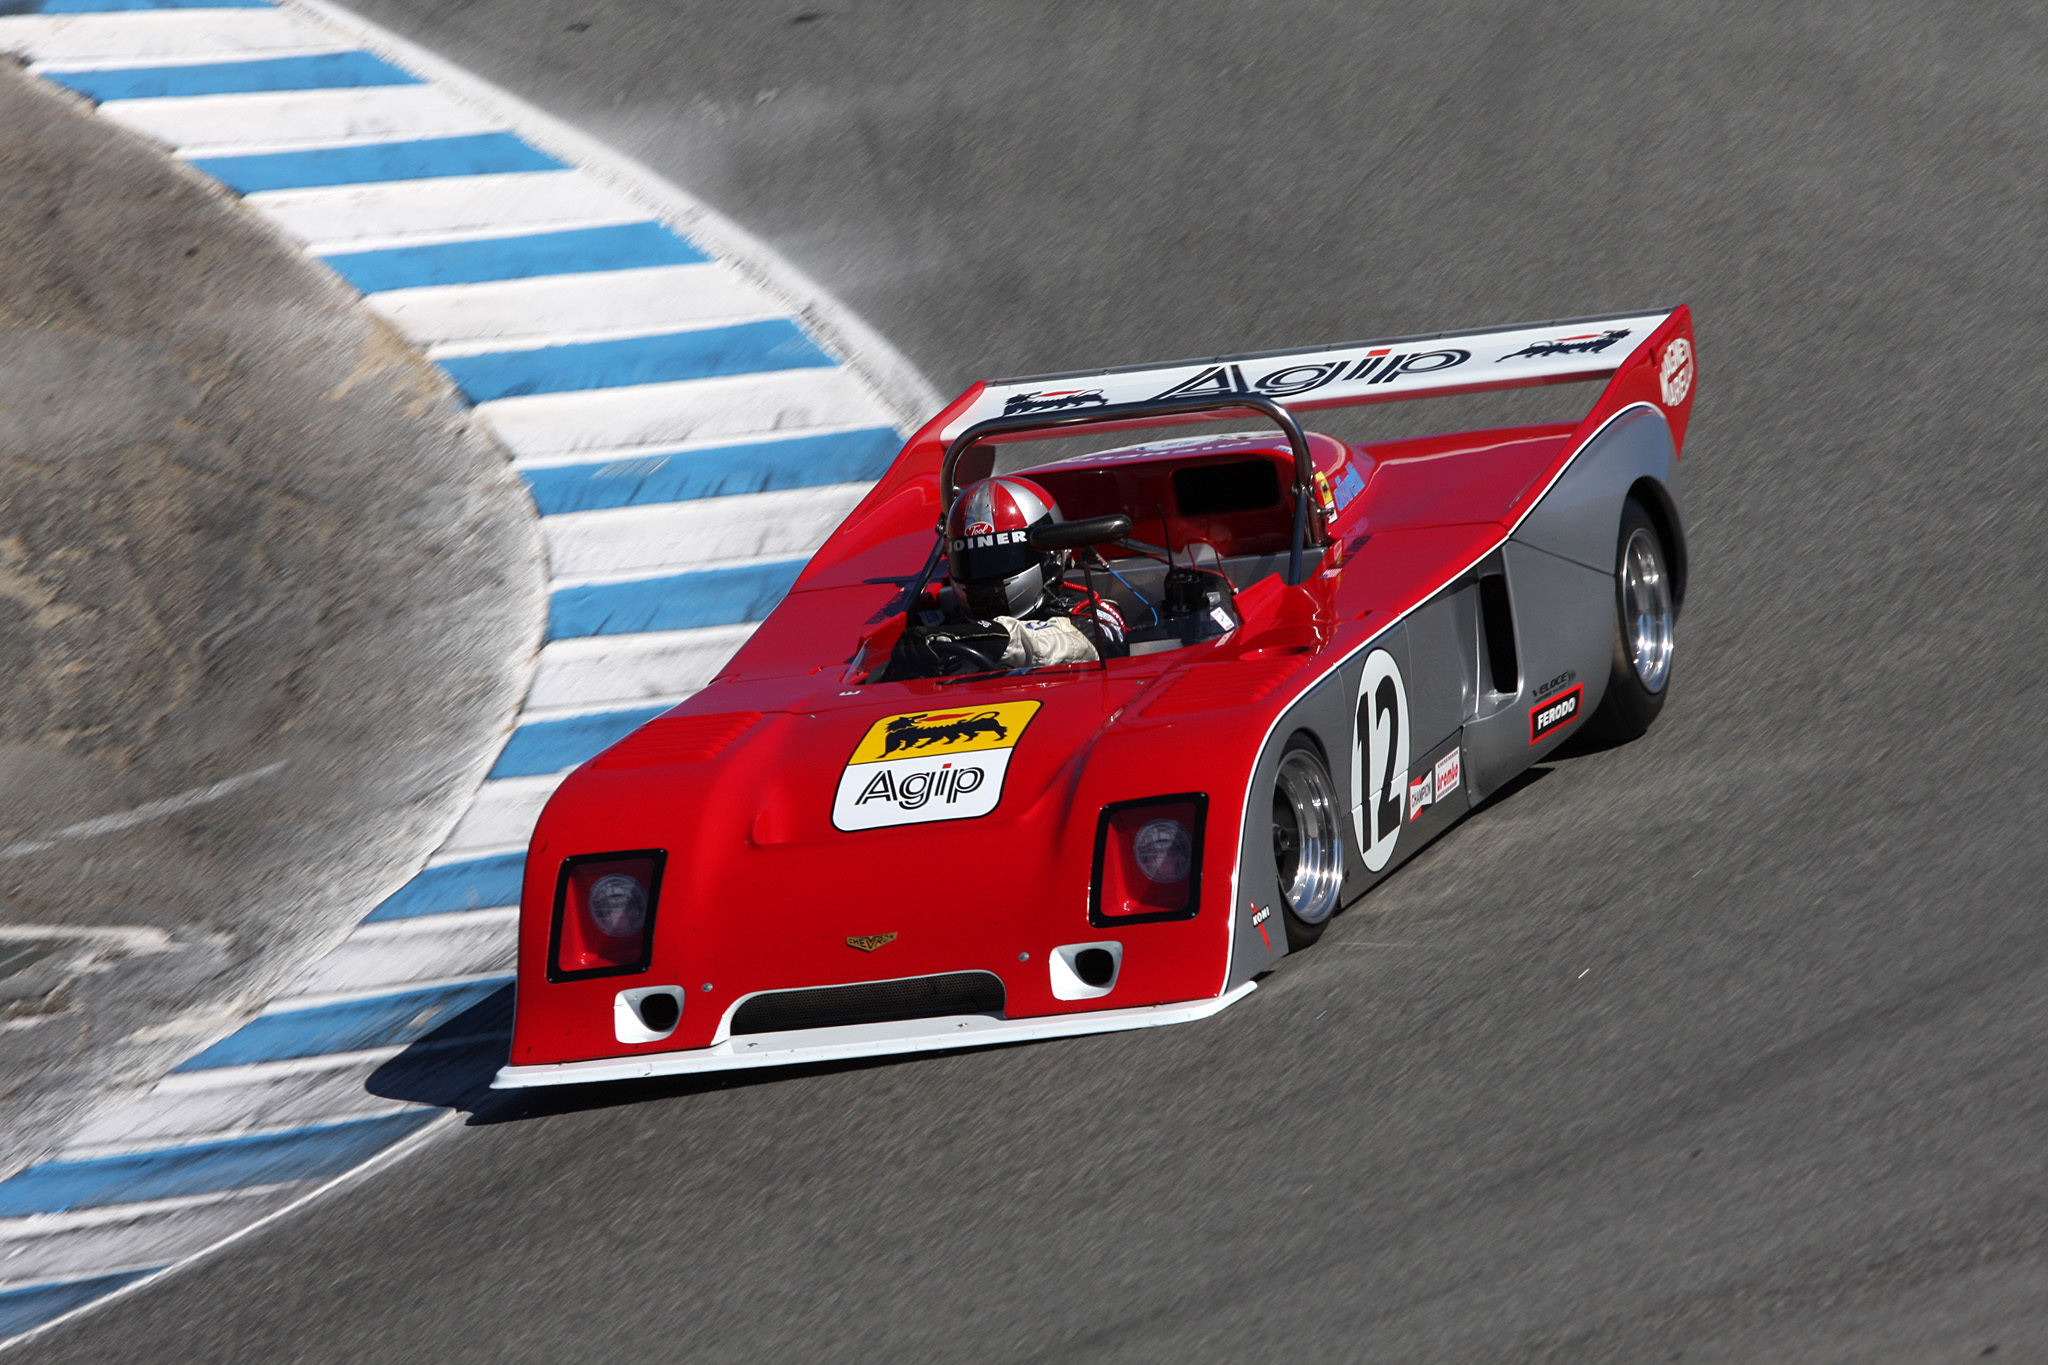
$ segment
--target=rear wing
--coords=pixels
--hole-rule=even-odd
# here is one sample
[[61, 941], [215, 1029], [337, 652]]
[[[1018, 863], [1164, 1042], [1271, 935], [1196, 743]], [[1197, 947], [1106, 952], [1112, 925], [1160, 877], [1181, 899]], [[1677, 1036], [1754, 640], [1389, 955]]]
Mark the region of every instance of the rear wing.
[[1297, 411], [1607, 378], [1681, 310], [1669, 309], [1341, 344], [1306, 350], [1278, 351], [995, 381], [947, 411], [941, 437], [949, 441], [974, 425], [996, 418], [1077, 413], [1097, 408], [1170, 400], [1212, 398], [1227, 406], [1233, 396], [1259, 395]]
[[[1305, 435], [1292, 414], [1299, 411], [1593, 380], [1608, 381], [1559, 455], [1559, 468], [1619, 412], [1642, 405], [1658, 409], [1669, 424], [1675, 447], [1682, 446], [1697, 385], [1690, 310], [1681, 304], [1673, 308], [1168, 363], [977, 383], [928, 421], [909, 441], [895, 463], [815, 555], [794, 586], [801, 589], [823, 565], [836, 563], [871, 534], [866, 519], [890, 506], [901, 516], [941, 522], [952, 499], [961, 456], [977, 445], [1031, 439], [1080, 428], [1102, 431], [1214, 420], [1217, 411], [1254, 411], [1275, 422], [1295, 454], [1295, 526], [1287, 580], [1301, 582], [1304, 547], [1322, 542], [1309, 495], [1310, 463]], [[937, 538], [919, 587], [932, 574], [944, 542]]]

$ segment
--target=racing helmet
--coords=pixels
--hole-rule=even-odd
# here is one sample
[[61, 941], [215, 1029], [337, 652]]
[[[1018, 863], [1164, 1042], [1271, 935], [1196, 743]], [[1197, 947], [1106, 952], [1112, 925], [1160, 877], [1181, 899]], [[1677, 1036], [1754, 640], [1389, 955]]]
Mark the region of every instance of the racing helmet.
[[1031, 547], [1027, 537], [1029, 528], [1062, 520], [1055, 499], [1035, 481], [1013, 476], [999, 476], [975, 482], [961, 491], [947, 515], [946, 532], [951, 578], [955, 591], [969, 612], [980, 617], [1024, 617], [1041, 606], [1060, 569], [1060, 556]]

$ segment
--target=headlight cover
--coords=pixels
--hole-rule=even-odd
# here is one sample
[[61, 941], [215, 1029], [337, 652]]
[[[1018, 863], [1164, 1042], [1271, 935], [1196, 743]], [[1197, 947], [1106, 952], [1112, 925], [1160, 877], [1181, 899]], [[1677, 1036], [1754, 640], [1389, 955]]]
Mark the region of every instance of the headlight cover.
[[548, 980], [562, 981], [645, 972], [651, 962], [654, 922], [665, 855], [660, 849], [573, 856], [563, 861], [558, 878], [548, 956]]
[[1090, 919], [1097, 926], [1194, 917], [1199, 907], [1202, 837], [1208, 797], [1202, 793], [1184, 793], [1105, 805], [1099, 818], [1091, 880]]

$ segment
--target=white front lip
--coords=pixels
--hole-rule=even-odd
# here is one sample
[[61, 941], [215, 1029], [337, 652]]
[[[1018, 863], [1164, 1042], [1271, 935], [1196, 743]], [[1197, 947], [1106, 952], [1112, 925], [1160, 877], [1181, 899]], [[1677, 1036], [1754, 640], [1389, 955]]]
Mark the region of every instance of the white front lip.
[[491, 1085], [495, 1089], [623, 1080], [769, 1066], [781, 1066], [980, 1046], [1118, 1031], [1196, 1021], [1219, 1012], [1256, 988], [1249, 980], [1224, 995], [1196, 1001], [1010, 1020], [984, 1015], [967, 1015], [733, 1036], [706, 1048], [638, 1056], [500, 1068]]

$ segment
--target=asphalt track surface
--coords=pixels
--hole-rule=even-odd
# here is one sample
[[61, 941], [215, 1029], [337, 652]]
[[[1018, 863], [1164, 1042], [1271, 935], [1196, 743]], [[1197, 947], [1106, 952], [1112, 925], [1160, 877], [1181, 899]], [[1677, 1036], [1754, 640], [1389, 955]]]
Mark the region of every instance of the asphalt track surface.
[[[1695, 568], [1671, 707], [1644, 741], [1551, 764], [1452, 832], [1222, 1017], [1173, 1030], [739, 1080], [592, 1090], [498, 1106], [372, 1180], [30, 1346], [23, 1360], [1188, 1360], [1928, 1361], [2048, 1358], [2048, 922], [2043, 922], [2041, 432], [2048, 22], [2035, 7], [1528, 4], [757, 6], [585, 1], [383, 4], [371, 16], [647, 160], [782, 249], [951, 389], [981, 376], [1691, 302], [1698, 312], [1702, 392], [1684, 467]], [[971, 886], [904, 888], [972, 903]]]

